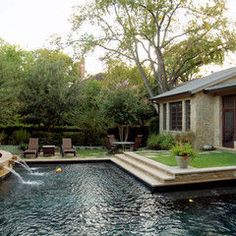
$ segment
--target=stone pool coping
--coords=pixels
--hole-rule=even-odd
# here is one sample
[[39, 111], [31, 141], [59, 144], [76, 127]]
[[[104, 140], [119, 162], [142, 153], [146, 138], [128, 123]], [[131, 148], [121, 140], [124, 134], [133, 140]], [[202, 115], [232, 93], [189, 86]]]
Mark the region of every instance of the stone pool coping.
[[7, 162], [12, 159], [13, 155], [9, 152], [0, 150], [2, 151], [1, 152], [2, 156], [0, 158], [0, 166], [6, 162]]
[[[1, 150], [0, 149], [0, 153], [3, 155], [0, 157], [0, 180], [2, 180], [9, 176], [10, 174], [10, 172], [12, 168], [12, 161], [13, 155], [9, 152]], [[9, 169], [4, 168], [4, 167], [8, 167]]]

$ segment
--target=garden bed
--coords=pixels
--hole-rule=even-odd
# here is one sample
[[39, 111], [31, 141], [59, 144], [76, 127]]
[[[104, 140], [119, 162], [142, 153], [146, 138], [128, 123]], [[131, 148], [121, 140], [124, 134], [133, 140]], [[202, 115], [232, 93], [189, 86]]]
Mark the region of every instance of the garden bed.
[[[197, 168], [219, 167], [228, 166], [236, 166], [236, 153], [232, 153], [224, 151], [213, 151], [209, 152], [202, 152], [198, 153], [196, 158], [195, 158], [190, 162], [190, 166]], [[160, 152], [154, 151], [150, 151], [147, 150], [143, 151], [139, 151], [138, 154], [142, 155], [156, 161], [169, 166], [177, 166], [176, 162], [175, 157], [171, 156], [170, 152], [166, 151], [158, 151]]]

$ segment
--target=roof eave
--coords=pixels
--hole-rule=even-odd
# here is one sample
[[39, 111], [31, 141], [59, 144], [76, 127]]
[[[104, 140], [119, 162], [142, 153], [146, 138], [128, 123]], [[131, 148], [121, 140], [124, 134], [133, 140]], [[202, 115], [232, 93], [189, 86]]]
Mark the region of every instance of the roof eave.
[[221, 92], [229, 90], [236, 89], [236, 85], [230, 85], [232, 86], [227, 86], [219, 88], [208, 88], [204, 90], [204, 93], [209, 94], [214, 94], [220, 92]]
[[157, 103], [168, 100], [168, 101], [172, 100], [176, 100], [192, 96], [193, 95], [191, 91], [189, 91], [185, 92], [187, 91], [180, 93], [178, 94], [160, 97], [159, 98], [155, 98], [155, 97], [150, 99], [153, 103]]
[[225, 81], [226, 80], [230, 79], [236, 76], [234, 71], [233, 73], [232, 71], [232, 73], [227, 76], [227, 77], [219, 79], [220, 80], [214, 81], [198, 88], [194, 90], [192, 90], [192, 94], [193, 94], [203, 91], [204, 93], [206, 89], [210, 86], [215, 86], [213, 85], [218, 84]]

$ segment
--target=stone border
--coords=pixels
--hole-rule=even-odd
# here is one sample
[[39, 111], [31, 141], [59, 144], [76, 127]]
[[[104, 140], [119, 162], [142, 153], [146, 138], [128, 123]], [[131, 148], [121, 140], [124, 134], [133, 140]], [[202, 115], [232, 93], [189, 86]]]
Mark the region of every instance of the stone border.
[[10, 171], [10, 170], [5, 169], [4, 166], [9, 167], [11, 170], [12, 168], [12, 161], [13, 155], [9, 152], [2, 150], [0, 150], [0, 152], [2, 155], [0, 158], [0, 180], [2, 180], [9, 176], [11, 174]]

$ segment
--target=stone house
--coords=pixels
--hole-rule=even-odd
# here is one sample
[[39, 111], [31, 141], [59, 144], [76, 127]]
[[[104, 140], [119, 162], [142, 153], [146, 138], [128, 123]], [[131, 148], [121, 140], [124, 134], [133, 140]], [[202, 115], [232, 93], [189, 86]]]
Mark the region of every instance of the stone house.
[[236, 117], [236, 67], [213, 73], [203, 78], [190, 81], [183, 84], [173, 89], [152, 98], [152, 101], [159, 104], [160, 133], [169, 132], [175, 134], [181, 132], [185, 132], [190, 131], [194, 133], [195, 137], [195, 146], [199, 148], [204, 145], [208, 144], [210, 145], [228, 147], [233, 149], [236, 144]]

